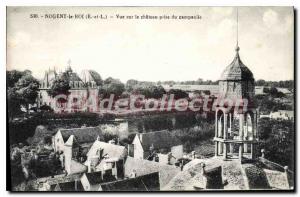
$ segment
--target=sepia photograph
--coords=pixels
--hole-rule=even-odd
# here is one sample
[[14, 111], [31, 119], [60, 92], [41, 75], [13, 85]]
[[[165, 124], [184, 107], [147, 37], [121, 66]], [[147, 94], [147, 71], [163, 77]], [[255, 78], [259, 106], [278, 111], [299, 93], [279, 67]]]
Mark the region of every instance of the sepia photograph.
[[141, 7], [56, 6], [6, 6], [6, 122], [7, 148], [6, 185], [8, 192], [148, 192], [267, 191], [295, 191], [296, 167], [295, 102], [295, 32], [294, 27], [295, 7], [282, 6], [198, 7], [193, 6]]

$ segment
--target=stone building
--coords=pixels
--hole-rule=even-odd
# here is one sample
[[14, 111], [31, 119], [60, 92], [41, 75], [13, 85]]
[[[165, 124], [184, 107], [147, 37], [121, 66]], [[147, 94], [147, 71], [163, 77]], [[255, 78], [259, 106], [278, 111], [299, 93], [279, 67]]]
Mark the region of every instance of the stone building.
[[129, 150], [130, 154], [132, 154], [135, 159], [141, 159], [154, 160], [158, 159], [159, 163], [170, 164], [174, 164], [178, 159], [182, 158], [183, 154], [183, 146], [179, 139], [167, 130], [158, 131], [145, 133], [136, 134], [131, 146], [129, 146]]
[[[97, 111], [97, 106], [92, 103], [97, 100], [99, 88], [101, 86], [102, 82], [101, 76], [96, 72], [92, 70], [83, 70], [80, 75], [73, 71], [70, 65], [69, 65], [64, 72], [57, 73], [55, 69], [46, 71], [43, 79], [41, 80], [39, 90], [38, 99], [37, 101], [38, 107], [45, 106], [49, 106], [57, 113], [65, 112], [69, 112], [86, 111], [93, 112]], [[69, 94], [64, 97], [59, 98], [59, 102], [57, 102], [58, 98], [56, 99], [49, 95], [48, 92], [54, 82], [57, 78], [64, 78], [68, 80], [70, 88]], [[90, 100], [90, 103], [87, 102]]]
[[210, 158], [202, 159], [194, 159], [185, 165], [182, 170], [163, 187], [162, 190], [176, 190], [180, 191], [185, 190], [200, 190], [213, 189], [236, 190], [260, 190], [265, 189], [270, 190], [274, 189], [279, 190], [290, 190], [294, 188], [294, 173], [289, 170], [287, 166], [282, 166], [265, 158], [264, 150], [261, 150], [261, 156], [259, 157], [255, 147], [258, 142], [257, 119], [257, 114], [254, 101], [254, 80], [252, 72], [241, 62], [239, 55], [239, 46], [236, 49], [236, 55], [232, 63], [227, 67], [223, 73], [219, 83], [220, 89], [220, 96], [226, 99], [248, 99], [249, 101], [246, 110], [240, 109], [244, 106], [232, 106], [238, 110], [233, 110], [225, 106], [217, 106], [215, 120], [215, 156]]
[[[220, 93], [219, 98], [224, 100], [224, 104], [216, 106], [215, 119], [215, 152], [216, 156], [223, 155], [224, 158], [238, 156], [241, 161], [244, 154], [248, 155], [253, 159], [255, 156], [255, 146], [258, 142], [257, 125], [257, 113], [254, 101], [254, 97], [255, 93], [254, 88], [254, 78], [252, 73], [242, 62], [239, 55], [239, 48], [237, 45], [236, 52], [236, 56], [232, 62], [223, 72], [219, 82]], [[225, 103], [226, 100], [231, 102]]]

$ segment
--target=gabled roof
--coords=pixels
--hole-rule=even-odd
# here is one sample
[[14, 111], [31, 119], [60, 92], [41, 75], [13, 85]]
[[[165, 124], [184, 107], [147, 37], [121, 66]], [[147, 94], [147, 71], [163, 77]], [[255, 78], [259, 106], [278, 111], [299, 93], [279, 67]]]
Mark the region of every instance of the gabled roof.
[[83, 173], [87, 171], [87, 166], [84, 165], [74, 160], [71, 160], [70, 172], [68, 172], [68, 174], [72, 174]]
[[153, 145], [154, 149], [169, 149], [174, 146], [181, 145], [182, 145], [181, 141], [175, 136], [170, 132], [167, 130], [161, 130], [163, 131], [158, 131], [145, 133], [137, 134], [138, 137], [141, 142], [142, 146], [144, 151], [149, 151], [151, 146]]
[[126, 153], [126, 148], [123, 146], [121, 146], [104, 142], [102, 142], [98, 140], [96, 140], [90, 149], [87, 154], [87, 156], [91, 156], [96, 155], [97, 150], [98, 150], [102, 149], [103, 151], [102, 156], [107, 155], [110, 157], [108, 158], [114, 158], [119, 159], [124, 157]]
[[[76, 181], [78, 182], [75, 184], [75, 181], [71, 181], [73, 182], [65, 182], [56, 184], [55, 188], [52, 190], [59, 191], [83, 191], [83, 187], [80, 181]], [[77, 185], [76, 187], [76, 184], [78, 184]]]
[[99, 171], [98, 172], [86, 173], [86, 176], [88, 180], [91, 185], [95, 185], [103, 182], [102, 177], [102, 173], [103, 172]]
[[77, 141], [74, 136], [75, 135], [71, 135], [68, 139], [66, 143], [65, 142], [65, 146], [69, 146], [76, 147], [80, 144], [77, 143]]
[[84, 127], [86, 128], [81, 128], [63, 129], [58, 130], [60, 131], [64, 141], [65, 143], [71, 135], [74, 135], [78, 143], [87, 143], [92, 142], [96, 140], [98, 136], [102, 137], [102, 132], [99, 127]]
[[254, 80], [253, 75], [253, 74], [249, 69], [249, 68], [244, 65], [240, 58], [239, 53], [239, 48], [237, 45], [236, 51], [236, 55], [232, 62], [226, 67], [221, 76], [220, 80], [224, 81], [229, 80]]
[[112, 174], [112, 170], [107, 170], [106, 172], [105, 170], [105, 175], [104, 173], [102, 178], [102, 172], [102, 171], [87, 173], [85, 174], [88, 180], [91, 185], [96, 185], [102, 183], [113, 181], [115, 181], [116, 180], [114, 176]]
[[134, 178], [127, 179], [119, 181], [117, 181], [101, 184], [101, 187], [103, 191], [158, 191], [160, 187], [159, 182], [159, 173], [157, 172], [149, 174], [142, 176], [141, 176]]

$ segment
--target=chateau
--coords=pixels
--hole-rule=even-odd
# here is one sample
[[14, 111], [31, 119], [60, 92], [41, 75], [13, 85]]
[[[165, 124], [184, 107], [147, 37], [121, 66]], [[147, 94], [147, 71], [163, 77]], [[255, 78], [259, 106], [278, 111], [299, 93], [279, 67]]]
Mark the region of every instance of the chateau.
[[[102, 82], [100, 75], [96, 72], [92, 70], [83, 70], [80, 75], [73, 71], [70, 65], [69, 65], [64, 72], [57, 73], [55, 69], [46, 71], [43, 79], [41, 80], [40, 85], [38, 99], [38, 107], [45, 106], [45, 105], [51, 107], [56, 113], [65, 112], [76, 112], [82, 110], [92, 112], [96, 110], [92, 105], [88, 106], [87, 108], [83, 108], [72, 104], [78, 101], [83, 102], [87, 102], [89, 98], [98, 96], [99, 87]], [[70, 89], [69, 92], [70, 93], [67, 97], [63, 98], [63, 102], [55, 102], [55, 99], [49, 95], [47, 91], [50, 89], [55, 79], [66, 77], [69, 82]], [[77, 103], [80, 105], [83, 103]]]

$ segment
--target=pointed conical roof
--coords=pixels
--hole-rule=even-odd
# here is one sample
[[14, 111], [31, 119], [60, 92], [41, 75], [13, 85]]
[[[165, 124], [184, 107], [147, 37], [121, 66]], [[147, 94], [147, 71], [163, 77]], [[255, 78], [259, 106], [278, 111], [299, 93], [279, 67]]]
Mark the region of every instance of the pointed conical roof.
[[253, 75], [253, 74], [249, 69], [248, 67], [244, 65], [240, 58], [239, 53], [239, 49], [240, 49], [237, 45], [236, 50], [236, 55], [232, 62], [226, 67], [221, 76], [220, 80], [223, 81], [236, 81], [236, 80], [240, 81], [250, 80], [254, 80]]

